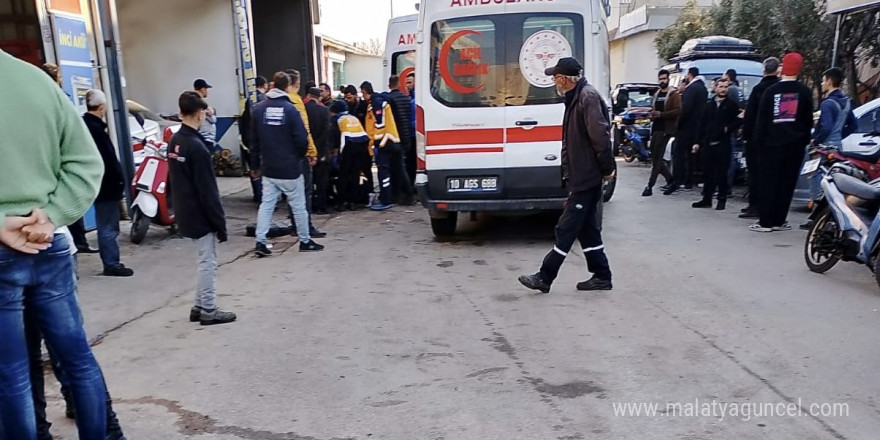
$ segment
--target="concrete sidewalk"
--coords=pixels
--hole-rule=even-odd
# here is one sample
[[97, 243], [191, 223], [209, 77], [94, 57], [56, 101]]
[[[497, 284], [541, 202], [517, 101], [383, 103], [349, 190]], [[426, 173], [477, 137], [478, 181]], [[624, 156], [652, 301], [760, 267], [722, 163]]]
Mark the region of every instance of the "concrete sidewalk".
[[[79, 298], [85, 321], [86, 329], [92, 343], [99, 343], [111, 332], [172, 303], [175, 299], [187, 297], [194, 294], [196, 263], [196, 252], [191, 240], [173, 237], [167, 228], [152, 225], [147, 237], [141, 245], [132, 244], [129, 238], [131, 222], [123, 221], [120, 226], [119, 246], [123, 264], [133, 269], [136, 274], [130, 278], [116, 278], [101, 276], [102, 266], [99, 254], [78, 254]], [[226, 211], [229, 241], [219, 246], [219, 260], [221, 267], [247, 255], [253, 248], [253, 239], [245, 237], [245, 225], [255, 221], [257, 205], [251, 201], [250, 180], [245, 178], [218, 178], [218, 184]], [[93, 245], [98, 243], [94, 231], [87, 235]], [[180, 309], [180, 315], [188, 314], [189, 307]]]

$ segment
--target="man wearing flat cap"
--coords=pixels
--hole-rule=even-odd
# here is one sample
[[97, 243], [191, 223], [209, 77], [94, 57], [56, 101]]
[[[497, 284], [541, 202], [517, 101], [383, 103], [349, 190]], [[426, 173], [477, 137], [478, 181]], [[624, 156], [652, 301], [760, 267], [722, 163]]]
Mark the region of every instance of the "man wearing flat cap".
[[597, 211], [602, 199], [602, 182], [614, 180], [615, 164], [611, 148], [609, 110], [599, 92], [582, 77], [582, 66], [573, 58], [561, 58], [556, 66], [546, 69], [545, 75], [553, 76], [558, 93], [565, 97], [561, 158], [562, 164], [562, 180], [569, 193], [563, 213], [556, 227], [556, 242], [554, 248], [547, 254], [538, 273], [520, 276], [519, 280], [524, 286], [544, 293], [548, 292], [575, 240], [579, 241], [587, 262], [588, 271], [593, 274], [592, 279], [577, 284], [577, 289], [583, 291], [612, 290], [611, 271], [604, 250]]

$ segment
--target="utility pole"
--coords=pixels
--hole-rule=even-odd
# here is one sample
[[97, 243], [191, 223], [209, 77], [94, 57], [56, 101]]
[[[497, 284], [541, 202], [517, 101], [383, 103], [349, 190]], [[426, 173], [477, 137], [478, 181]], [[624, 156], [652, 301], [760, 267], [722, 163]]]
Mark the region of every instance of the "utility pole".
[[391, 15], [391, 19], [395, 18], [394, 17], [394, 10], [393, 6], [394, 0], [389, 0], [390, 6]]

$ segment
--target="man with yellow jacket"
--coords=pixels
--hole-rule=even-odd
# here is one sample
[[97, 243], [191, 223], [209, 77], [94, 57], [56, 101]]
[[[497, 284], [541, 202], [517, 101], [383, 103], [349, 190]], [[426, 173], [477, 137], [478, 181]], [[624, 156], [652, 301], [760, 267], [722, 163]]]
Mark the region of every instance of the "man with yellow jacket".
[[[307, 207], [310, 232], [312, 237], [321, 238], [326, 237], [326, 233], [317, 229], [312, 222], [312, 202], [313, 182], [312, 169], [317, 162], [318, 152], [312, 136], [305, 104], [302, 98], [299, 94], [301, 87], [301, 75], [299, 71], [291, 69], [284, 71], [291, 77], [291, 87], [289, 93], [290, 99], [302, 118], [306, 129], [307, 135], [308, 149], [302, 164], [304, 178], [306, 203]], [[295, 230], [295, 222], [292, 211], [290, 217]]]
[[393, 116], [390, 104], [380, 94], [376, 94], [371, 83], [366, 81], [360, 86], [364, 98], [368, 104], [365, 122], [365, 128], [374, 148], [376, 164], [378, 169], [379, 187], [379, 201], [371, 206], [371, 210], [380, 211], [391, 208], [392, 198], [391, 173], [391, 158], [394, 153], [402, 154], [401, 142], [396, 123]]

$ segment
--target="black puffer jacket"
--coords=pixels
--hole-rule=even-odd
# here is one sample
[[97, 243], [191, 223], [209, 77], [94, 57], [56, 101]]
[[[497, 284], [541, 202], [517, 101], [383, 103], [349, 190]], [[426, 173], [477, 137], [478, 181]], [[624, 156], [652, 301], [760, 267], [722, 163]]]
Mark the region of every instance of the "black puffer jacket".
[[562, 162], [562, 176], [570, 192], [581, 192], [594, 188], [602, 183], [602, 177], [610, 175], [616, 169], [611, 145], [609, 112], [606, 104], [595, 88], [583, 78], [576, 88], [566, 94], [566, 109], [563, 123]]
[[399, 90], [394, 90], [386, 94], [386, 100], [390, 104], [400, 137], [402, 142], [411, 142], [414, 136], [411, 122], [413, 119], [410, 97]]

